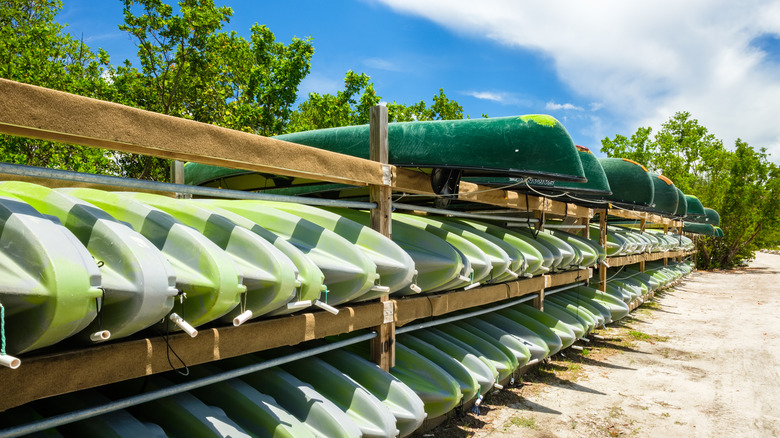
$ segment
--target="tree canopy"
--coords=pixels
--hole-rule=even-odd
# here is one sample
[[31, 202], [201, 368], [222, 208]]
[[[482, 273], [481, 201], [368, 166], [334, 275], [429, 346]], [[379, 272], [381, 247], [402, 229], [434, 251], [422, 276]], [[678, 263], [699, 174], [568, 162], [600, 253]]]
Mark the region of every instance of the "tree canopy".
[[678, 112], [661, 126], [660, 130], [654, 135], [650, 127], [640, 127], [630, 138], [620, 135], [602, 140], [602, 151], [612, 157], [628, 158], [644, 164], [649, 170], [660, 173], [671, 179], [684, 193], [697, 196], [705, 206], [717, 210], [721, 217], [721, 226], [725, 234], [725, 238], [704, 238], [699, 240], [698, 251], [699, 266], [703, 268], [730, 268], [743, 261], [753, 257], [755, 250], [780, 244], [780, 218], [778, 214], [780, 206], [780, 168], [769, 160], [765, 149], [756, 150], [741, 139], [736, 140], [733, 150], [725, 148], [722, 141], [718, 139], [687, 112]]

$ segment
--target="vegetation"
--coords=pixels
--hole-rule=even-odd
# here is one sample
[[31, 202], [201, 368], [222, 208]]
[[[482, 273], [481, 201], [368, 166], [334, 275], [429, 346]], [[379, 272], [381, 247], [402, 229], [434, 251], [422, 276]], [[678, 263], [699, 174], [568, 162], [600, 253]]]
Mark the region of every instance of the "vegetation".
[[700, 269], [731, 268], [752, 257], [757, 249], [777, 246], [780, 242], [780, 180], [780, 167], [770, 161], [764, 148], [757, 150], [740, 139], [736, 140], [733, 150], [728, 148], [687, 112], [678, 112], [664, 124], [654, 136], [651, 127], [640, 127], [630, 138], [620, 135], [602, 140], [602, 151], [609, 156], [632, 159], [643, 164], [651, 171], [660, 173], [671, 179], [684, 193], [697, 196], [705, 206], [717, 210], [721, 217], [721, 227], [726, 235], [722, 238], [704, 237], [698, 240], [698, 265]]

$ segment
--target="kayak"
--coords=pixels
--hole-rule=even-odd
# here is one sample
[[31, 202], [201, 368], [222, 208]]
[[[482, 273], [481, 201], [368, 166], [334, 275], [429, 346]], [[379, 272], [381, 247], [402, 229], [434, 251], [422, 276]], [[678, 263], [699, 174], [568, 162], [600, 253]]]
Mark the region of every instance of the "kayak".
[[162, 253], [143, 236], [97, 207], [79, 199], [36, 184], [15, 182], [0, 182], [0, 192], [11, 193], [33, 206], [40, 213], [56, 217], [79, 241], [99, 263], [101, 278], [100, 285], [105, 293], [101, 303], [101, 317], [96, 319], [77, 336], [81, 341], [89, 341], [92, 335], [105, 330], [109, 332], [111, 340], [128, 336], [153, 325], [166, 316], [171, 310], [178, 292], [173, 268]]
[[[201, 233], [179, 221], [172, 216], [158, 209], [117, 194], [93, 189], [79, 188], [62, 188], [57, 190], [93, 204], [118, 220], [126, 222], [145, 237], [163, 253], [173, 267], [176, 278], [176, 287], [182, 292], [181, 303], [175, 306], [176, 314], [195, 327], [223, 317], [239, 305], [246, 288], [242, 283], [242, 273], [229, 255]], [[166, 320], [164, 329], [175, 330], [175, 326], [168, 324], [170, 318]]]
[[526, 237], [514, 231], [491, 224], [484, 223], [472, 220], [457, 218], [450, 218], [449, 220], [471, 227], [494, 236], [505, 241], [519, 250], [523, 255], [526, 261], [526, 274], [534, 276], [549, 272], [549, 266], [551, 266], [553, 261], [552, 256], [547, 250], [543, 254], [537, 245], [529, 243]]
[[[547, 343], [541, 336], [530, 329], [504, 316], [500, 315], [496, 312], [492, 312], [472, 319], [468, 322], [476, 327], [485, 329], [486, 326], [494, 327], [522, 341], [529, 351], [532, 361], [540, 361], [549, 355], [550, 351]], [[484, 330], [489, 332], [489, 329]]]
[[101, 277], [97, 264], [87, 250], [70, 231], [54, 219], [44, 216], [28, 204], [13, 195], [0, 195], [0, 265], [2, 269], [2, 283], [0, 287], [0, 295], [5, 317], [6, 354], [13, 355], [52, 345], [84, 330], [95, 318], [102, 302]]
[[166, 212], [183, 223], [195, 229], [213, 242], [229, 255], [242, 272], [242, 282], [246, 289], [242, 303], [220, 319], [223, 322], [232, 323], [236, 326], [250, 319], [258, 317], [284, 306], [295, 297], [297, 284], [294, 265], [284, 254], [258, 235], [227, 218], [193, 203], [183, 202], [163, 196], [145, 193], [117, 192], [120, 197], [137, 201]]

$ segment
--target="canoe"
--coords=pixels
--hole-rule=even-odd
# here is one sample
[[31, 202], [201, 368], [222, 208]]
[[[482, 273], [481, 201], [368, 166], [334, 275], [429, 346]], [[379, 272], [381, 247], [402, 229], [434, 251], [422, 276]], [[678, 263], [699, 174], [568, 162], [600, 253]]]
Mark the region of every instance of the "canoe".
[[[401, 167], [444, 169], [454, 169], [470, 176], [499, 174], [503, 176], [537, 177], [554, 180], [585, 182], [585, 176], [576, 147], [565, 128], [555, 119], [546, 115], [519, 116], [479, 119], [403, 122], [388, 124], [389, 152], [389, 163]], [[314, 181], [297, 178], [289, 178], [191, 163], [185, 165], [185, 184], [220, 186], [240, 190], [258, 190], [309, 184]], [[369, 125], [360, 125], [300, 132], [276, 136], [277, 139], [367, 159], [369, 158]]]
[[[353, 420], [333, 402], [318, 392], [310, 385], [298, 379], [289, 373], [277, 367], [242, 376], [241, 379], [259, 391], [272, 397], [283, 409], [309, 428], [317, 437], [358, 438], [362, 436], [361, 430]], [[246, 355], [237, 360], [231, 359], [231, 364], [248, 365], [258, 362], [258, 359]]]
[[702, 204], [700, 200], [696, 196], [690, 195], [685, 195], [686, 203], [687, 207], [686, 220], [693, 222], [704, 222], [706, 219], [706, 213]]
[[612, 194], [599, 199], [602, 199], [631, 207], [637, 209], [648, 209], [652, 207], [654, 198], [654, 184], [647, 169], [640, 164], [632, 160], [617, 158], [598, 158], [608, 179]]
[[15, 182], [0, 182], [0, 191], [13, 194], [28, 203], [41, 213], [55, 217], [78, 238], [95, 260], [100, 261], [101, 285], [105, 293], [101, 306], [101, 318], [96, 318], [78, 337], [86, 341], [95, 333], [106, 329], [113, 340], [128, 336], [153, 325], [166, 316], [172, 308], [177, 294], [175, 273], [163, 254], [142, 235], [97, 207], [79, 199], [36, 184]]
[[581, 195], [585, 194], [606, 196], [611, 194], [609, 183], [602, 167], [595, 155], [586, 147], [576, 145], [580, 161], [587, 181], [583, 182], [557, 181], [540, 178], [531, 178], [527, 180], [527, 186], [525, 178], [493, 176], [487, 177], [476, 177], [466, 178], [467, 181], [489, 186], [504, 187], [510, 190], [521, 191], [535, 191], [544, 194], [555, 194], [566, 193], [574, 195]]
[[398, 245], [388, 238], [368, 227], [329, 211], [319, 208], [301, 204], [261, 201], [268, 206], [294, 214], [332, 231], [346, 239], [358, 248], [375, 263], [378, 276], [376, 285], [359, 300], [373, 299], [411, 286], [416, 274], [414, 262], [410, 256]]
[[[176, 286], [186, 297], [174, 309], [179, 316], [195, 327], [225, 316], [240, 304], [241, 297], [247, 288], [242, 284], [242, 274], [229, 255], [210, 240], [194, 229], [184, 224], [163, 211], [116, 194], [93, 189], [79, 188], [62, 188], [57, 190], [88, 202], [103, 210], [115, 218], [129, 224], [146, 238], [163, 253], [173, 267], [176, 278]], [[170, 318], [166, 320], [164, 329], [176, 330], [174, 325], [168, 323]]]
[[354, 380], [382, 402], [390, 411], [395, 418], [400, 437], [408, 436], [421, 426], [426, 417], [424, 404], [414, 391], [398, 379], [383, 370], [373, 363], [353, 353], [339, 348], [316, 356], [323, 360]]
[[294, 301], [290, 302], [287, 306], [268, 313], [269, 316], [288, 314], [309, 307], [319, 299], [322, 292], [327, 288], [324, 283], [324, 275], [317, 265], [299, 249], [284, 239], [256, 223], [242, 216], [208, 203], [195, 200], [189, 200], [185, 202], [194, 202], [200, 207], [211, 211], [228, 219], [232, 222], [251, 231], [264, 239], [275, 247], [294, 265], [290, 268], [296, 273], [297, 294]]
[[347, 240], [335, 233], [300, 217], [268, 206], [258, 201], [246, 200], [212, 200], [203, 200], [203, 201], [232, 212], [259, 224], [295, 246], [315, 262], [324, 275], [327, 287], [326, 298], [320, 298], [329, 305], [336, 305], [357, 299], [369, 292], [377, 278], [376, 265], [366, 256]]
[[144, 193], [117, 192], [120, 197], [137, 201], [166, 212], [183, 223], [195, 229], [213, 242], [230, 256], [242, 273], [243, 283], [246, 289], [242, 303], [220, 319], [222, 322], [231, 323], [236, 326], [250, 319], [259, 317], [282, 307], [295, 298], [297, 285], [294, 265], [284, 254], [260, 236], [221, 215], [190, 202], [184, 202], [159, 195]]
[[389, 409], [376, 397], [354, 380], [326, 362], [315, 356], [281, 365], [283, 369], [302, 381], [311, 385], [314, 389], [339, 407], [357, 424], [365, 438], [392, 438], [399, 434], [395, 418]]
[[715, 227], [720, 225], [720, 217], [719, 213], [715, 210], [711, 208], [706, 208], [705, 206], [704, 211], [707, 219], [707, 223]]
[[102, 301], [101, 276], [97, 264], [87, 250], [70, 231], [54, 219], [44, 216], [28, 204], [12, 195], [1, 195], [0, 200], [0, 263], [3, 281], [0, 287], [0, 297], [5, 314], [6, 354], [14, 355], [51, 345], [85, 330], [95, 318]]
[[[417, 277], [414, 283], [418, 288], [406, 287], [393, 294], [399, 296], [416, 294], [422, 292], [431, 292], [439, 289], [463, 275], [466, 268], [462, 257], [454, 247], [439, 237], [418, 228], [393, 219], [391, 224], [393, 241], [409, 254], [413, 261], [417, 272]], [[342, 208], [328, 208], [327, 210], [366, 226], [370, 223], [370, 214], [364, 211]]]
[[687, 216], [687, 199], [684, 193], [677, 187], [678, 195], [678, 203], [676, 211], [675, 209], [674, 217], [679, 218]]
[[477, 230], [491, 235], [511, 245], [523, 254], [526, 263], [525, 276], [531, 276], [540, 275], [550, 270], [544, 264], [552, 264], [552, 257], [546, 251], [544, 255], [538, 250], [536, 245], [533, 245], [527, 242], [526, 238], [518, 233], [496, 225], [470, 220], [458, 218], [448, 218], [449, 221], [465, 226], [473, 228]]
[[679, 199], [678, 190], [672, 181], [668, 178], [662, 175], [651, 173], [649, 173], [654, 185], [654, 196], [652, 209], [661, 214], [668, 217], [674, 216], [674, 215], [677, 210]]
[[465, 404], [479, 396], [481, 391], [481, 387], [476, 376], [472, 374], [468, 368], [450, 355], [419, 339], [413, 336], [401, 335], [396, 340], [398, 344], [415, 351], [422, 356], [435, 363], [445, 371], [458, 385], [462, 394], [461, 403]]
[[[240, 379], [232, 379], [190, 391], [196, 397], [206, 404], [220, 408], [231, 419], [245, 431], [254, 436], [267, 436], [277, 438], [315, 437], [313, 431], [294, 416], [283, 409], [271, 396], [264, 394]], [[220, 372], [220, 370], [212, 365], [203, 365], [190, 368], [192, 378], [203, 378]]]
[[443, 353], [455, 359], [466, 368], [476, 381], [479, 386], [479, 394], [483, 396], [489, 392], [494, 386], [497, 381], [498, 376], [498, 372], [492, 365], [481, 360], [477, 355], [470, 351], [449, 340], [428, 330], [423, 329], [414, 332], [401, 335], [404, 340], [412, 338], [422, 342], [408, 346], [424, 356], [424, 352], [433, 349]]

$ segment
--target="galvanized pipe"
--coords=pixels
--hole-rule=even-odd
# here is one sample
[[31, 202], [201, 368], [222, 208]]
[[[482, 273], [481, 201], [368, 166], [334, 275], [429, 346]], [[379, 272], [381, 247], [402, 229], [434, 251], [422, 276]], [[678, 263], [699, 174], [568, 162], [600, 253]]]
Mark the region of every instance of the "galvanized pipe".
[[421, 211], [436, 214], [467, 218], [488, 220], [495, 221], [533, 223], [539, 222], [537, 219], [515, 218], [510, 218], [504, 217], [498, 218], [494, 216], [448, 210], [402, 203], [393, 202], [392, 205], [393, 209], [413, 211]]
[[0, 438], [11, 438], [38, 432], [127, 408], [162, 398], [175, 395], [231, 379], [236, 378], [262, 370], [336, 349], [353, 344], [371, 339], [376, 336], [376, 331], [345, 340], [331, 343], [292, 354], [200, 379], [129, 397], [96, 407], [75, 412], [68, 413], [16, 427], [0, 430]]
[[550, 295], [567, 290], [580, 286], [586, 286], [588, 285], [588, 281], [581, 281], [583, 282], [579, 282], [550, 289], [545, 289], [545, 293], [544, 291], [545, 296]]
[[377, 204], [369, 202], [348, 201], [268, 194], [255, 192], [233, 190], [142, 180], [113, 176], [92, 174], [6, 163], [0, 163], [0, 173], [86, 183], [124, 187], [139, 190], [189, 194], [208, 197], [238, 199], [263, 200], [294, 203], [318, 206], [341, 207], [364, 209], [375, 209]]

